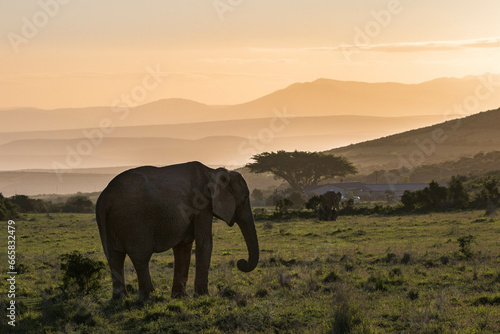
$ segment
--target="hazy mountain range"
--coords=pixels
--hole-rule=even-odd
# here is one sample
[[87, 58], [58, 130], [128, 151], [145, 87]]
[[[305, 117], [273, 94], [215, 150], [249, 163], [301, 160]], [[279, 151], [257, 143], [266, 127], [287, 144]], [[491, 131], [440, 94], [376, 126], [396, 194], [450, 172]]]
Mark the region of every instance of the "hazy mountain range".
[[[99, 127], [101, 120], [109, 119], [115, 127], [129, 126], [209, 122], [225, 120], [243, 120], [275, 117], [275, 110], [284, 111], [297, 117], [347, 115], [389, 117], [426, 116], [430, 115], [447, 116], [449, 109], [455, 105], [467, 102], [468, 97], [479, 96], [473, 106], [476, 112], [497, 108], [500, 104], [500, 75], [469, 76], [462, 78], [442, 78], [418, 84], [350, 82], [327, 79], [319, 79], [313, 82], [297, 83], [250, 102], [235, 105], [219, 106], [208, 105], [184, 99], [168, 99], [137, 106], [127, 106], [125, 99], [114, 108], [109, 106], [101, 107], [46, 110], [31, 108], [5, 109], [0, 111], [0, 133], [91, 128]], [[166, 133], [165, 137], [173, 137]]]
[[[377, 169], [396, 168], [405, 160], [412, 161], [418, 158], [419, 143], [426, 143], [436, 128], [427, 126], [435, 124], [444, 132], [447, 139], [437, 144], [430, 154], [424, 153], [423, 163], [432, 163], [472, 154], [481, 150], [489, 151], [499, 144], [497, 127], [500, 123], [497, 110], [460, 120], [441, 122], [464, 115], [474, 101], [474, 109], [483, 110], [500, 106], [500, 90], [488, 85], [488, 80], [500, 83], [500, 76], [481, 76], [458, 79], [439, 79], [419, 84], [345, 82], [325, 79], [307, 83], [298, 83], [248, 103], [226, 106], [210, 106], [191, 101], [176, 99], [163, 100], [131, 108], [116, 109], [108, 107], [48, 110], [25, 108], [0, 110], [0, 171], [25, 170], [31, 171], [0, 173], [0, 191], [9, 196], [15, 192], [27, 194], [100, 190], [116, 173], [128, 167], [147, 164], [163, 165], [193, 160], [198, 160], [210, 165], [233, 167], [246, 163], [252, 155], [263, 151], [292, 150], [328, 151], [349, 157], [363, 173]], [[45, 171], [54, 168], [68, 168], [59, 178]], [[457, 106], [467, 109], [460, 114], [453, 114]]]
[[[49, 169], [58, 163], [78, 168], [125, 166], [147, 164], [169, 164], [196, 159], [207, 164], [232, 166], [245, 164], [252, 155], [265, 151], [283, 150], [325, 150], [375, 138], [435, 123], [441, 120], [440, 116], [430, 116], [389, 118], [361, 116], [326, 116], [324, 117], [311, 117], [291, 118], [284, 120], [262, 119], [240, 120], [172, 125], [160, 125], [125, 127], [118, 127], [106, 134], [95, 129], [61, 130], [54, 131], [9, 133], [0, 134], [0, 170], [35, 169]], [[73, 157], [77, 152], [82, 152], [79, 163], [67, 163], [67, 158], [76, 161], [77, 157]]]

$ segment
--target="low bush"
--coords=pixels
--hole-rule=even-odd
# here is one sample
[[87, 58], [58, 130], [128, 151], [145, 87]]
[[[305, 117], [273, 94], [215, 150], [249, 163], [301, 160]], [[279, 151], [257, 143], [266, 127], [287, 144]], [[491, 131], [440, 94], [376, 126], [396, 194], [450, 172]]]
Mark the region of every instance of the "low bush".
[[62, 287], [63, 291], [69, 292], [74, 285], [78, 287], [77, 292], [85, 294], [90, 294], [100, 288], [100, 280], [102, 276], [102, 271], [105, 267], [104, 262], [91, 259], [85, 257], [76, 250], [71, 253], [64, 254], [60, 256], [60, 268], [62, 272], [62, 278], [63, 282]]
[[469, 235], [458, 238], [457, 240], [459, 244], [459, 251], [466, 259], [470, 258], [474, 255], [473, 254], [471, 250], [471, 244], [474, 240], [476, 238], [472, 235]]

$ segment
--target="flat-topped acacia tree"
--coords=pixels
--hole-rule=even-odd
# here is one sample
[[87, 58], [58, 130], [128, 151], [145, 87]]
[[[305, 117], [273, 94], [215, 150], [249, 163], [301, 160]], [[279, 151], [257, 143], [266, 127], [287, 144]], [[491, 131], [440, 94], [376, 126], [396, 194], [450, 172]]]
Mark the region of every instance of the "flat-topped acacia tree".
[[314, 152], [297, 151], [287, 152], [282, 150], [275, 152], [265, 152], [252, 156], [253, 162], [249, 163], [245, 166], [252, 172], [257, 173], [271, 172], [277, 178], [282, 179], [289, 183], [293, 191], [301, 191], [306, 187], [312, 185], [317, 185], [319, 182], [339, 176], [344, 176], [357, 173], [357, 171], [350, 161], [343, 157]]

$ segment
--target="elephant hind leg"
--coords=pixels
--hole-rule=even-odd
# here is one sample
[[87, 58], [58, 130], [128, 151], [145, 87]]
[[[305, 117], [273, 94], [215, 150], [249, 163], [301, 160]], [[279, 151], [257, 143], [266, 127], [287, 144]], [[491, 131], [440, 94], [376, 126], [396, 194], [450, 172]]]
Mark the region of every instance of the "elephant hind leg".
[[108, 262], [111, 272], [112, 276], [113, 292], [113, 300], [121, 299], [121, 298], [127, 295], [125, 284], [124, 273], [124, 262], [126, 254], [113, 250], [109, 252]]
[[150, 293], [154, 290], [150, 275], [149, 268], [149, 262], [152, 254], [128, 254], [131, 260], [137, 273], [139, 284], [140, 299], [147, 299]]

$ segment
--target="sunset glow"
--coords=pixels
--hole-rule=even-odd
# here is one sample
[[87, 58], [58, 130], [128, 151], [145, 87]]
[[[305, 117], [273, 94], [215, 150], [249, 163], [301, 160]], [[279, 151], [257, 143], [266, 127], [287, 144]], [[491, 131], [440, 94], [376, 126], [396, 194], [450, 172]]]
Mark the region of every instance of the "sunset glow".
[[110, 106], [117, 97], [139, 83], [150, 68], [158, 68], [163, 82], [158, 88], [150, 91], [140, 102], [147, 102], [167, 98], [185, 98], [208, 104], [233, 104], [246, 102], [298, 82], [313, 81], [319, 78], [373, 82], [388, 82], [417, 83], [440, 77], [459, 77], [500, 72], [500, 25], [498, 21], [500, 2], [491, 0], [472, 2], [390, 0], [364, 1], [230, 1], [150, 1], [143, 3], [128, 0], [119, 2], [41, 0], [37, 1], [3, 1], [0, 5], [0, 20], [2, 28], [0, 74], [0, 107], [29, 106], [44, 108]]

